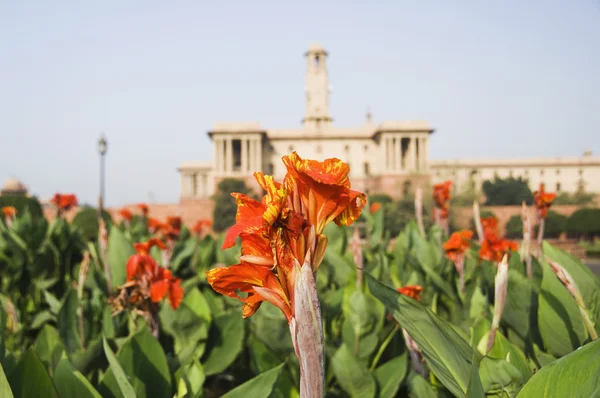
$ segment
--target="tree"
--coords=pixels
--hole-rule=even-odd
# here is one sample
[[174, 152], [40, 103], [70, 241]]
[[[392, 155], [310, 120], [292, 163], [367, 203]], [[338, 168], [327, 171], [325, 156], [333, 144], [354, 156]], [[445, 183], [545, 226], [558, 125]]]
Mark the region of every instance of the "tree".
[[521, 205], [524, 200], [528, 204], [532, 204], [533, 196], [529, 187], [528, 182], [520, 177], [518, 178], [511, 177], [504, 179], [495, 176], [494, 180], [487, 180], [483, 182], [482, 190], [486, 197], [486, 206], [500, 206]]
[[506, 224], [505, 229], [505, 234], [506, 238], [511, 239], [518, 239], [523, 237], [523, 223], [521, 214], [512, 215]]
[[235, 224], [235, 218], [237, 209], [237, 205], [234, 198], [231, 195], [232, 192], [242, 193], [251, 196], [251, 189], [241, 180], [231, 178], [227, 178], [220, 182], [217, 187], [217, 191], [213, 197], [215, 204], [213, 215], [213, 230], [216, 232], [222, 232], [226, 230], [230, 227]]
[[594, 208], [584, 208], [576, 211], [568, 218], [566, 229], [568, 236], [574, 238], [591, 238], [600, 235], [600, 209]]

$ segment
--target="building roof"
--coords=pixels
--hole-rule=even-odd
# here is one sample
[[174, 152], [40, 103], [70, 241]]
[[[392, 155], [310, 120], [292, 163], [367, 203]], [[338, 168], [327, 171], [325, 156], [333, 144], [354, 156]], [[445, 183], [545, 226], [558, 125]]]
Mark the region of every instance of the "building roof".
[[521, 167], [549, 167], [572, 166], [600, 166], [600, 157], [587, 155], [578, 157], [551, 157], [500, 159], [471, 159], [449, 160], [432, 160], [428, 163], [431, 168], [478, 168], [485, 167], [498, 168]]
[[14, 178], [10, 178], [5, 181], [5, 182], [2, 188], [2, 191], [13, 192], [20, 192], [27, 191], [27, 187], [21, 182], [18, 180]]
[[178, 171], [186, 171], [205, 170], [210, 170], [214, 167], [213, 166], [212, 162], [187, 162], [182, 164], [178, 167]]
[[215, 123], [213, 129], [208, 132], [209, 136], [216, 134], [244, 133], [264, 133], [265, 131], [258, 122], [235, 122], [231, 123]]
[[267, 138], [275, 140], [288, 139], [320, 139], [353, 138], [373, 138], [377, 133], [390, 132], [426, 132], [430, 133], [434, 131], [426, 122], [417, 121], [413, 122], [402, 122], [390, 121], [388, 122], [383, 122], [379, 125], [367, 123], [360, 127], [354, 128], [343, 128], [330, 125], [325, 126], [318, 129], [311, 126], [293, 129], [271, 129], [266, 131]]
[[306, 53], [307, 54], [315, 53], [328, 55], [327, 54], [327, 53], [321, 44], [317, 42], [313, 42]]

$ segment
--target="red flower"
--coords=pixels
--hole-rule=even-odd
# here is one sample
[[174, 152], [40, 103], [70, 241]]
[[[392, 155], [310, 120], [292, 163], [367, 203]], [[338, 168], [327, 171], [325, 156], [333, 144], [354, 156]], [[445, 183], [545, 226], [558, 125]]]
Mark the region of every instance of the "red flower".
[[135, 243], [134, 247], [137, 253], [129, 258], [126, 265], [127, 273], [127, 281], [139, 278], [145, 275], [150, 278], [157, 272], [158, 265], [152, 256], [149, 254], [152, 247], [156, 246], [163, 250], [165, 249], [165, 245], [159, 239], [153, 238], [148, 241], [143, 243]]
[[450, 194], [450, 190], [452, 183], [451, 181], [446, 181], [442, 183], [433, 186], [433, 197], [438, 213], [440, 220], [444, 220], [448, 218], [449, 205], [448, 202], [451, 196]]
[[73, 194], [64, 194], [56, 193], [52, 199], [51, 198], [51, 203], [55, 204], [60, 211], [67, 211], [78, 205], [77, 197]]
[[501, 261], [504, 255], [509, 251], [516, 251], [518, 247], [515, 242], [501, 238], [498, 232], [498, 220], [494, 217], [486, 217], [481, 220], [482, 227], [484, 232], [484, 239], [481, 245], [479, 253], [479, 257], [496, 263]]
[[423, 290], [424, 290], [422, 286], [418, 285], [408, 285], [397, 289], [398, 292], [411, 298], [415, 299], [419, 301], [421, 300], [421, 296], [420, 295]]
[[378, 211], [381, 207], [381, 204], [379, 202], [375, 202], [371, 205], [370, 209], [370, 213], [373, 214]]
[[135, 206], [139, 209], [141, 209], [140, 210], [144, 216], [147, 216], [149, 212], [149, 208], [147, 204], [141, 203], [140, 203]]
[[454, 262], [457, 261], [459, 256], [463, 256], [465, 252], [469, 249], [470, 245], [469, 240], [473, 237], [473, 232], [469, 230], [463, 230], [456, 232], [452, 233], [450, 237], [443, 245], [443, 249], [445, 250], [447, 258]]
[[173, 309], [177, 309], [184, 297], [184, 289], [180, 286], [181, 282], [181, 279], [177, 278], [172, 275], [171, 271], [162, 267], [158, 267], [157, 273], [153, 276], [150, 288], [150, 295], [152, 302], [159, 302], [166, 296], [168, 296], [169, 303]]
[[128, 209], [127, 208], [123, 208], [118, 211], [118, 214], [124, 219], [130, 222], [133, 216], [132, 212]]
[[148, 218], [147, 221], [148, 228], [153, 232], [158, 230], [162, 229], [164, 225], [160, 220], [153, 218]]
[[212, 220], [205, 219], [201, 219], [196, 222], [193, 228], [193, 233], [198, 234], [204, 231], [212, 226]]
[[17, 209], [15, 207], [11, 206], [6, 206], [2, 207], [2, 213], [3, 213], [5, 217], [9, 217], [13, 218], [15, 217], [17, 213]]
[[534, 197], [534, 203], [536, 207], [537, 211], [538, 218], [542, 219], [546, 217], [548, 209], [551, 207], [552, 203], [556, 197], [556, 193], [548, 193], [544, 191], [544, 184], [542, 183], [539, 188], [539, 190], [533, 193]]

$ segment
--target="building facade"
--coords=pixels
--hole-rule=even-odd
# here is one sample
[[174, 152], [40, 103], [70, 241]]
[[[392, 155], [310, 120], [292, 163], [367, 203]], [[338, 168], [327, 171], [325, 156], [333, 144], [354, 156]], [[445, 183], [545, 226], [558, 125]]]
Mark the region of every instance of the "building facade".
[[225, 178], [245, 179], [249, 186], [259, 190], [251, 174], [260, 170], [280, 180], [286, 173], [280, 157], [295, 151], [302, 157], [321, 160], [332, 157], [340, 158], [350, 165], [353, 188], [368, 193], [386, 193], [393, 197], [401, 197], [416, 186], [450, 179], [454, 181], [455, 189], [460, 190], [468, 188], [479, 189], [483, 181], [495, 177], [521, 176], [528, 179], [533, 189], [544, 181], [550, 190], [574, 192], [583, 187], [588, 192], [600, 192], [600, 159], [588, 153], [580, 158], [524, 159], [485, 161], [431, 161], [428, 154], [429, 140], [434, 129], [425, 121], [386, 121], [376, 124], [368, 113], [364, 125], [353, 128], [343, 128], [334, 125], [329, 109], [329, 83], [327, 65], [327, 53], [319, 44], [313, 44], [305, 54], [306, 62], [305, 88], [306, 100], [305, 114], [300, 127], [287, 129], [265, 129], [258, 123], [218, 123], [208, 133], [213, 146], [213, 162], [182, 164], [178, 169], [181, 179], [181, 201], [207, 199], [212, 196], [218, 183]]

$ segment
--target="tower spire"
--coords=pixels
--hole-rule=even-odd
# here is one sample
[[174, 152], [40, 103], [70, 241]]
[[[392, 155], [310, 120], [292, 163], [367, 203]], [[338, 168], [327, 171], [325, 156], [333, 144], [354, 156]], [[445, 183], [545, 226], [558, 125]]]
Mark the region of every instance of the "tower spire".
[[321, 45], [317, 43], [313, 43], [305, 54], [307, 60], [306, 81], [306, 113], [302, 123], [306, 126], [319, 127], [332, 123], [332, 119], [329, 113], [329, 87], [326, 60], [328, 54]]

